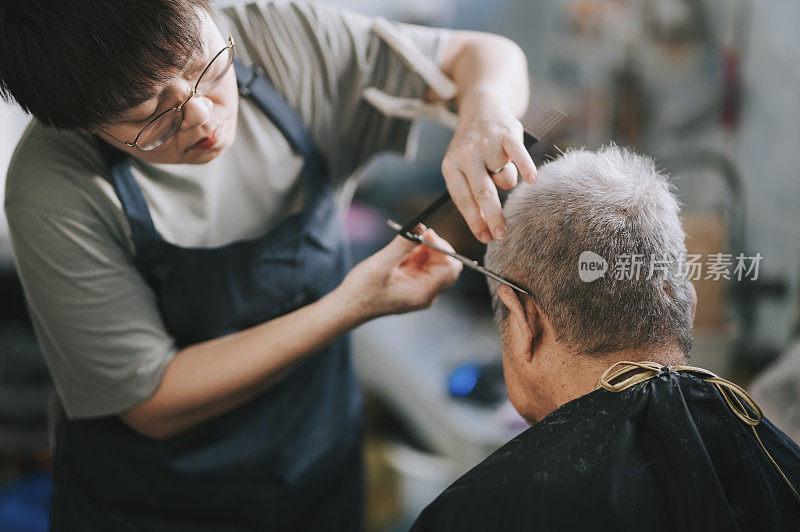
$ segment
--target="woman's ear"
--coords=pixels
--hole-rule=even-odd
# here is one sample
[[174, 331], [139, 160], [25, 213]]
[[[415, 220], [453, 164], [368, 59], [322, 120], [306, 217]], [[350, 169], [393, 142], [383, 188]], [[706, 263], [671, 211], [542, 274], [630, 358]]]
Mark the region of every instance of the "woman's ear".
[[542, 330], [542, 316], [537, 306], [530, 298], [520, 295], [508, 286], [503, 285], [498, 288], [498, 296], [509, 311], [509, 315], [506, 320], [506, 332], [509, 336], [510, 345], [516, 354], [528, 361], [532, 360], [536, 345], [541, 340]]

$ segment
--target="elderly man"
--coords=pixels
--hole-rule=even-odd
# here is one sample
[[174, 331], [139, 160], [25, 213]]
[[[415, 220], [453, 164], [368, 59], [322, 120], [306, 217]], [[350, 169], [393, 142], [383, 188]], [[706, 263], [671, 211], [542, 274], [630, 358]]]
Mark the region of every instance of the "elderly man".
[[486, 257], [488, 267], [530, 292], [528, 296], [493, 282], [490, 286], [502, 339], [505, 380], [513, 406], [534, 425], [455, 482], [422, 513], [412, 530], [634, 530], [800, 530], [800, 448], [767, 420], [739, 387], [696, 368], [687, 368], [695, 300], [694, 288], [680, 270], [685, 248], [677, 202], [666, 179], [651, 160], [612, 146], [598, 152], [572, 151], [541, 168], [538, 182], [515, 189], [505, 205], [508, 237], [490, 244]]

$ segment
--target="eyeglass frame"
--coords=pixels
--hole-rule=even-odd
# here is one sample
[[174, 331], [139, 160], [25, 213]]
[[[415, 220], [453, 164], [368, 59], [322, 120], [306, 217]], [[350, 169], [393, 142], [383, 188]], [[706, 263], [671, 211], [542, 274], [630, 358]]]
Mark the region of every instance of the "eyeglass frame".
[[[103, 131], [115, 140], [128, 146], [143, 151], [150, 151], [159, 147], [166, 143], [178, 130], [184, 118], [183, 107], [194, 95], [199, 94], [198, 90], [199, 84], [202, 80], [203, 76], [207, 73], [212, 64], [225, 52], [230, 49], [232, 54], [231, 63], [229, 63], [220, 81], [228, 71], [233, 62], [235, 55], [235, 42], [233, 36], [229, 35], [227, 40], [228, 45], [221, 49], [208, 63], [201, 73], [189, 94], [179, 105], [164, 110], [142, 127], [132, 142], [128, 141], [124, 141], [104, 130]], [[146, 129], [165, 115], [176, 110], [180, 111], [181, 117], [174, 129], [170, 134], [159, 143], [149, 148], [138, 147], [137, 142], [144, 131]]]

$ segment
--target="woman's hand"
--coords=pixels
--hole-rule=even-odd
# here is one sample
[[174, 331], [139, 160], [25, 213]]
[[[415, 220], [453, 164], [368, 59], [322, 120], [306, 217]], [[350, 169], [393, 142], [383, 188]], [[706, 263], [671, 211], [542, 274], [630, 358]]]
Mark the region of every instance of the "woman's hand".
[[456, 83], [459, 122], [442, 164], [442, 170], [450, 195], [475, 236], [486, 244], [493, 238], [502, 239], [505, 234], [505, 224], [495, 184], [504, 189], [511, 189], [517, 183], [517, 170], [527, 182], [534, 182], [536, 168], [523, 143], [523, 129], [516, 117], [522, 116], [527, 109], [529, 88], [527, 61], [521, 48], [509, 39], [500, 36], [479, 32], [455, 31], [443, 55], [442, 70]]
[[[343, 299], [343, 303], [359, 323], [385, 315], [404, 313], [429, 307], [446, 290], [455, 282], [462, 268], [462, 263], [423, 244], [416, 244], [398, 235], [384, 248], [355, 266], [336, 290]], [[446, 249], [453, 248], [432, 230], [426, 229], [422, 236], [430, 242]]]
[[465, 95], [459, 106], [459, 123], [442, 163], [442, 170], [450, 195], [472, 231], [481, 242], [488, 243], [492, 238], [501, 239], [505, 236], [505, 224], [497, 191], [495, 185], [510, 191], [517, 183], [518, 171], [527, 182], [533, 182], [536, 174], [536, 168], [523, 143], [523, 127], [506, 104], [491, 92], [477, 89]]
[[[217, 415], [243, 404], [270, 386], [298, 361], [322, 348], [360, 323], [386, 314], [407, 312], [430, 306], [443, 291], [453, 284], [462, 268], [461, 263], [422, 244], [416, 244], [398, 236], [382, 250], [356, 265], [336, 289], [322, 298], [295, 311], [242, 331], [187, 347], [177, 353], [167, 367], [158, 388], [149, 398], [119, 415], [123, 421], [142, 434], [153, 439], [169, 438]], [[423, 234], [427, 240], [446, 249], [453, 249], [430, 229]]]

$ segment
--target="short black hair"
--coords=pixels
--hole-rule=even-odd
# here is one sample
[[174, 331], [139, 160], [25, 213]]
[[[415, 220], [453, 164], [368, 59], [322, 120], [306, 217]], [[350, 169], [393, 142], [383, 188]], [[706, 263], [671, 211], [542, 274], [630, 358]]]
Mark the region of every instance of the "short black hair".
[[190, 58], [202, 51], [200, 8], [210, 10], [210, 0], [0, 0], [0, 97], [7, 101], [14, 99], [21, 107], [45, 125], [61, 129], [88, 129], [119, 120], [125, 112], [152, 97], [154, 88], [185, 67]]

